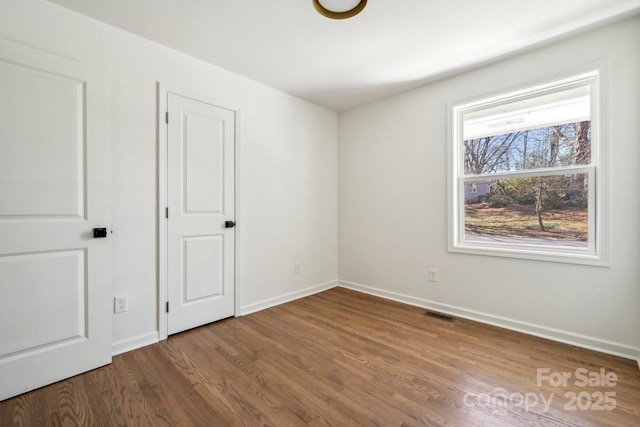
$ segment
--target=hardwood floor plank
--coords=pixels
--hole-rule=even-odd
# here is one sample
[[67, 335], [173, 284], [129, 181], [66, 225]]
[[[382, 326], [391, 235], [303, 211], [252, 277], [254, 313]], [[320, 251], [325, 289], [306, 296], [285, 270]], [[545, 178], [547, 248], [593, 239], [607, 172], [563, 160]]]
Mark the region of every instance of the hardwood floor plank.
[[93, 390], [93, 392], [87, 394], [90, 399], [89, 404], [93, 407], [97, 417], [100, 421], [100, 425], [111, 426], [119, 426], [126, 425], [124, 416], [124, 412], [119, 399], [118, 388], [118, 380], [115, 365], [111, 364], [102, 368], [93, 370], [78, 377], [84, 379], [84, 390]]
[[46, 413], [44, 407], [43, 393], [32, 392], [21, 395], [9, 400], [0, 403], [0, 426], [10, 426], [23, 427], [44, 425]]
[[[243, 350], [237, 353], [221, 352], [224, 357], [236, 359], [235, 363], [252, 364], [253, 366], [250, 371], [244, 369], [246, 373], [265, 388], [264, 392], [269, 392], [278, 399], [278, 411], [289, 410], [297, 417], [296, 424], [301, 422], [305, 425], [332, 425], [341, 420], [329, 414], [328, 419], [318, 418], [316, 414], [326, 413], [330, 408], [311, 398], [311, 392], [302, 386], [296, 381], [290, 381], [287, 370], [282, 370], [277, 359], [268, 357], [266, 352], [262, 358], [253, 358], [254, 352], [245, 355]], [[227, 340], [238, 342], [245, 340], [249, 342], [256, 342], [256, 336], [252, 334], [242, 334], [242, 330], [249, 332], [248, 328], [225, 328], [225, 323], [213, 333], [210, 329], [207, 336], [214, 342], [222, 344]], [[286, 402], [288, 408], [282, 408], [282, 402]], [[228, 335], [229, 332], [241, 332]]]
[[[171, 336], [168, 340], [114, 357], [113, 364], [0, 403], [0, 425], [5, 426], [267, 426], [512, 426], [623, 427], [640, 426], [640, 370], [635, 362], [463, 319], [446, 320], [426, 315], [422, 309], [340, 288], [334, 289], [240, 318], [233, 318]], [[576, 383], [578, 368], [592, 375], [603, 369], [618, 376], [615, 386], [599, 384], [586, 386]], [[604, 393], [612, 394], [615, 410], [588, 410]], [[551, 375], [571, 374], [564, 384], [552, 384], [547, 377], [540, 382], [538, 368]]]

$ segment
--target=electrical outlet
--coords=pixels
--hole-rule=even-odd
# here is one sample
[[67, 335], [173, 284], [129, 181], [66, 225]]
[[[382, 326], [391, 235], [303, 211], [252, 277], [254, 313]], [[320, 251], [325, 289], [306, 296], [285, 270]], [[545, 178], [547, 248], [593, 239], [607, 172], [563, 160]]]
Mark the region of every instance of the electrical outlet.
[[126, 312], [128, 309], [128, 297], [127, 295], [123, 295], [121, 296], [116, 296], [114, 299], [114, 312], [117, 313]]
[[298, 262], [297, 261], [294, 265], [294, 274], [298, 275], [301, 274], [301, 264]]
[[429, 281], [434, 283], [438, 281], [438, 271], [435, 269], [429, 269]]

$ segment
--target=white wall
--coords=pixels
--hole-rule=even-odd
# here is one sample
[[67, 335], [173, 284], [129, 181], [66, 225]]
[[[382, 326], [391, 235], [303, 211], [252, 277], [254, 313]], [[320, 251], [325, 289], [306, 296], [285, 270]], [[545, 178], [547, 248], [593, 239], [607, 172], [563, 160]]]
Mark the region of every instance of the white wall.
[[[156, 83], [160, 82], [240, 107], [238, 224], [237, 283], [241, 313], [247, 312], [333, 285], [337, 276], [337, 114], [203, 62], [41, 0], [10, 0], [0, 4], [0, 37], [12, 41], [99, 66], [109, 71], [111, 79], [112, 198], [113, 295], [129, 295], [129, 311], [113, 317], [113, 339], [115, 352], [152, 342], [157, 336], [158, 276], [157, 243], [158, 142], [156, 120], [157, 99]], [[301, 262], [302, 274], [294, 275], [293, 262]]]
[[[636, 358], [640, 357], [640, 194], [635, 188], [640, 179], [640, 138], [638, 128], [640, 113], [640, 17], [635, 17], [596, 30], [378, 102], [339, 114], [339, 262], [338, 267], [340, 284], [418, 305]], [[607, 268], [448, 253], [447, 246], [447, 104], [583, 70], [603, 60], [607, 68], [608, 126], [609, 136], [603, 143], [609, 146], [612, 266]], [[428, 283], [428, 268], [439, 269], [439, 283]]]

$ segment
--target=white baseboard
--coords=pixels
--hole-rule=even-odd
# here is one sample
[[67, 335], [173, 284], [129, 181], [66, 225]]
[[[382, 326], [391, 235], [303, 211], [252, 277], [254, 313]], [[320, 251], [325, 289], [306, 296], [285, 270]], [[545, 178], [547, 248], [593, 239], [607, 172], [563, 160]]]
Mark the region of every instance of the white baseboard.
[[114, 343], [112, 345], [112, 355], [114, 356], [133, 350], [149, 345], [159, 342], [158, 335], [158, 331], [153, 332], [141, 335]]
[[640, 348], [624, 344], [578, 334], [493, 315], [411, 296], [384, 290], [346, 281], [339, 281], [338, 286], [423, 308], [450, 315], [475, 321], [564, 343], [633, 360], [637, 360], [640, 368]]
[[337, 285], [336, 281], [331, 281], [325, 283], [304, 289], [265, 300], [240, 307], [240, 316], [246, 315], [285, 303], [321, 292], [333, 288]]

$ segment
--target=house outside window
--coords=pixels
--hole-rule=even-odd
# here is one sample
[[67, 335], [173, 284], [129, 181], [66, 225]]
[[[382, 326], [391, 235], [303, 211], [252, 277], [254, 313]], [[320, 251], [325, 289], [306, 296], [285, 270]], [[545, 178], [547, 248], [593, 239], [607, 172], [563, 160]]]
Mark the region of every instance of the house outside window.
[[606, 214], [604, 183], [605, 179], [603, 125], [600, 92], [601, 71], [597, 70], [497, 95], [453, 105], [451, 109], [452, 138], [450, 154], [450, 209], [449, 250], [459, 252], [600, 265], [607, 265], [605, 228]]

